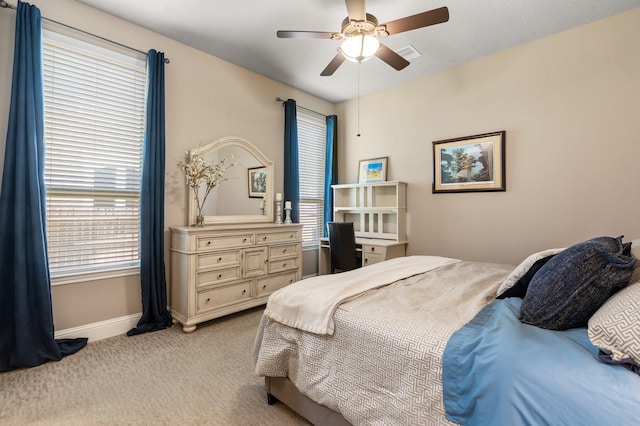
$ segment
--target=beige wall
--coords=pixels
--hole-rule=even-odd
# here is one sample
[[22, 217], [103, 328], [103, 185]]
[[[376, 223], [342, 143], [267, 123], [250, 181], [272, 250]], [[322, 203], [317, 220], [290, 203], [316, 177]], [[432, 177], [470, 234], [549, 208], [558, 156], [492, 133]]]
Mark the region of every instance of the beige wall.
[[[299, 104], [326, 114], [339, 113], [340, 174], [342, 183], [356, 182], [359, 159], [389, 155], [389, 179], [408, 182], [409, 254], [434, 254], [474, 260], [515, 263], [537, 249], [567, 245], [596, 235], [640, 236], [640, 180], [636, 180], [640, 147], [640, 56], [636, 44], [640, 37], [640, 10], [636, 10], [441, 72], [361, 99], [360, 138], [356, 137], [357, 109], [355, 100], [338, 105], [337, 109], [331, 104], [72, 1], [64, 0], [32, 0], [47, 17], [145, 51], [151, 47], [165, 52], [172, 62], [166, 68], [167, 155], [166, 228], [186, 224], [185, 195], [174, 160], [189, 148], [221, 136], [236, 135], [252, 141], [276, 163], [276, 190], [282, 189], [282, 109], [274, 97], [295, 98]], [[498, 130], [507, 130], [507, 193], [432, 194], [432, 141]], [[59, 330], [141, 312], [138, 276], [53, 287], [52, 292], [55, 327]], [[15, 11], [0, 10], [0, 133], [5, 139], [10, 87]], [[314, 260], [313, 253], [305, 253], [305, 264]], [[5, 154], [1, 143], [0, 158]]]
[[[72, 1], [64, 0], [30, 0], [41, 9], [43, 16], [144, 51], [153, 48], [163, 52], [172, 61], [165, 69], [166, 95], [166, 195], [165, 228], [186, 224], [185, 187], [174, 160], [183, 157], [184, 151], [222, 136], [234, 135], [250, 140], [276, 163], [275, 190], [282, 192], [283, 172], [283, 107], [275, 101], [276, 97], [297, 99], [298, 104], [325, 114], [335, 113], [333, 104], [258, 75], [144, 29]], [[139, 280], [137, 276], [56, 286], [52, 288], [54, 320], [56, 330], [60, 330], [141, 312]], [[15, 23], [15, 11], [0, 8], [0, 132], [3, 142], [6, 137]], [[169, 265], [169, 237], [166, 233], [166, 264]], [[0, 153], [4, 159], [4, 143], [1, 143]]]
[[[409, 253], [443, 255], [457, 258], [515, 264], [538, 249], [568, 245], [594, 236], [623, 234], [628, 238], [640, 236], [640, 48], [640, 8], [620, 15], [459, 66], [361, 99], [360, 126], [361, 138], [356, 138], [356, 100], [337, 105], [341, 124], [339, 137], [340, 175], [342, 184], [356, 181], [358, 160], [389, 155], [389, 180], [408, 181], [408, 217]], [[506, 163], [507, 191], [495, 193], [432, 194], [432, 141], [484, 133], [506, 129]]]

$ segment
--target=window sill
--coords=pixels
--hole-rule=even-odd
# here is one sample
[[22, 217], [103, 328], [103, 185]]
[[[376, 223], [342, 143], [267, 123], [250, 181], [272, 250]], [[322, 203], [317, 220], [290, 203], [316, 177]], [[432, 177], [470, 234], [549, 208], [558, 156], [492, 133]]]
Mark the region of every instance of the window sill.
[[82, 283], [90, 281], [94, 281], [127, 276], [139, 275], [139, 267], [127, 268], [114, 270], [95, 272], [83, 273], [54, 277], [51, 278], [51, 286], [53, 286]]

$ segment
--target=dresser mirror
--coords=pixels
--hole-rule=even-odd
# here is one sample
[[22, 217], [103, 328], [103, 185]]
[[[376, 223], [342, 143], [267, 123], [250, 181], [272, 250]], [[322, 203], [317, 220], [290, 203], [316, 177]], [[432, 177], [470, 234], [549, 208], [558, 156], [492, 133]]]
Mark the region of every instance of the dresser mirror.
[[[217, 139], [205, 145], [189, 150], [189, 155], [200, 155], [213, 165], [225, 159], [227, 164], [232, 163], [236, 164], [224, 171], [224, 181], [212, 189], [203, 205], [202, 212], [204, 219], [204, 225], [212, 224], [249, 223], [273, 222], [274, 216], [273, 196], [274, 178], [274, 164], [262, 152], [249, 141], [237, 137], [231, 136]], [[188, 207], [189, 225], [196, 225], [197, 215], [197, 201], [192, 189], [188, 187]], [[201, 200], [206, 189], [200, 187], [199, 196]], [[254, 185], [249, 185], [252, 178]]]

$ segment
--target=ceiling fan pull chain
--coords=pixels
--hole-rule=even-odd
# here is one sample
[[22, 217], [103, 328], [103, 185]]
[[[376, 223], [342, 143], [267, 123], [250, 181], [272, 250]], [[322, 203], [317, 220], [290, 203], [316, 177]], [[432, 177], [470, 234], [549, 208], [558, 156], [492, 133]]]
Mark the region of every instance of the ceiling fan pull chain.
[[357, 137], [361, 137], [360, 130], [360, 77], [361, 63], [358, 63], [357, 84], [357, 110], [358, 108], [357, 115]]

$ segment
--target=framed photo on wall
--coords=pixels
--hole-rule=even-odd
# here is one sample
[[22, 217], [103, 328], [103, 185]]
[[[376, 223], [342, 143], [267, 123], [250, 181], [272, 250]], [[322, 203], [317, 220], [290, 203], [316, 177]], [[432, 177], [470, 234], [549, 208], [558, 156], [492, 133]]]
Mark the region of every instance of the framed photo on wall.
[[382, 182], [386, 181], [388, 157], [383, 157], [372, 159], [360, 160], [359, 165], [358, 183], [369, 183]]
[[266, 167], [256, 167], [248, 169], [248, 186], [249, 198], [263, 198], [266, 194], [266, 182], [267, 172]]
[[505, 147], [506, 131], [495, 132], [433, 142], [433, 172], [434, 170], [432, 193], [475, 192], [506, 191], [505, 160]]

